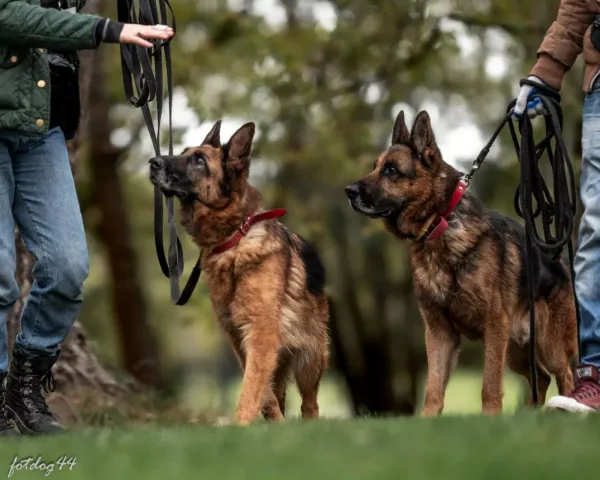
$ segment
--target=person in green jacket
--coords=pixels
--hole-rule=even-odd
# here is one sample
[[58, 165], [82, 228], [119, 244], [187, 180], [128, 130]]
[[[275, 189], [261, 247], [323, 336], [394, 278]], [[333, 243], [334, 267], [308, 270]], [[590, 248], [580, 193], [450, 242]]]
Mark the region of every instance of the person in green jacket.
[[[88, 256], [85, 233], [65, 141], [75, 136], [80, 115], [77, 50], [97, 48], [101, 43], [128, 43], [150, 48], [152, 39], [168, 40], [175, 33], [169, 27], [122, 24], [95, 16], [78, 13], [86, 0], [16, 0], [0, 0], [0, 402], [0, 435], [52, 433], [63, 430], [46, 405], [42, 390], [53, 389], [51, 369], [60, 354], [59, 346], [71, 328], [81, 308], [83, 283], [88, 274]], [[21, 330], [17, 336], [9, 369], [6, 332], [6, 320], [20, 293], [15, 279], [16, 257], [14, 230], [16, 224], [26, 246], [35, 258], [32, 287], [21, 316]]]

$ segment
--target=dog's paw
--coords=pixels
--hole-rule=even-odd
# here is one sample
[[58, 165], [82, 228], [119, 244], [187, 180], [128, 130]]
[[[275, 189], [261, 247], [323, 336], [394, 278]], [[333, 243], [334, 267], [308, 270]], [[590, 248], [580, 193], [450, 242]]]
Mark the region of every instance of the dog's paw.
[[443, 407], [438, 406], [434, 406], [432, 407], [424, 407], [420, 413], [420, 417], [423, 418], [427, 418], [436, 417], [440, 416], [443, 409]]

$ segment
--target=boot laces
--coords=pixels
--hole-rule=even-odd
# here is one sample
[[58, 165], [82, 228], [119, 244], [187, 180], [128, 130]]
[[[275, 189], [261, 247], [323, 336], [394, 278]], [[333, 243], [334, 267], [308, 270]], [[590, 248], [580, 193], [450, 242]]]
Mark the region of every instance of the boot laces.
[[45, 400], [42, 390], [47, 393], [54, 392], [55, 388], [55, 381], [52, 373], [50, 370], [42, 375], [28, 374], [23, 376], [23, 386], [22, 393], [24, 397], [24, 402], [33, 412], [46, 415], [51, 415], [49, 408]]
[[[8, 421], [7, 413], [5, 408], [0, 408], [0, 430], [4, 430], [7, 428], [11, 428]], [[5, 405], [6, 395], [5, 391], [2, 389], [0, 389], [0, 405], [4, 406]]]

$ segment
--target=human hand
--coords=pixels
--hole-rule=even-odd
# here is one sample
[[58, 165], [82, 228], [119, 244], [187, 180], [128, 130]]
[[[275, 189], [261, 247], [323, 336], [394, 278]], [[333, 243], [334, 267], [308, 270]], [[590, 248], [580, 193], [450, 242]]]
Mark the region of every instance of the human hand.
[[173, 37], [174, 31], [171, 27], [163, 25], [157, 25], [151, 26], [147, 25], [125, 24], [122, 29], [119, 38], [119, 43], [132, 44], [147, 48], [153, 47], [153, 44], [149, 40], [157, 39], [158, 40], [167, 40]]
[[529, 84], [523, 84], [519, 92], [512, 114], [513, 118], [520, 119], [525, 111], [530, 118], [533, 118], [539, 114], [543, 114], [545, 110], [539, 98], [530, 99], [531, 97], [537, 93], [542, 93], [545, 86], [544, 82], [536, 76], [529, 76], [527, 80], [532, 83], [540, 85], [540, 90], [533, 85]]

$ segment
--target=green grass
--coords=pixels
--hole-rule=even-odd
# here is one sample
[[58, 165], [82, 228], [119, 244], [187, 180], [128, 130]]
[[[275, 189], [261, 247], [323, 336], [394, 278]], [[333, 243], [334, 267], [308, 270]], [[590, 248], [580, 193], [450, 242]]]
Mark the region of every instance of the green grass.
[[[53, 438], [23, 439], [5, 442], [0, 450], [0, 471], [7, 475], [13, 458], [40, 457], [44, 461], [54, 461], [62, 456], [77, 457], [73, 470], [52, 471], [48, 478], [92, 479], [203, 479], [235, 480], [240, 479], [330, 480], [367, 479], [485, 479], [563, 479], [575, 475], [596, 479], [600, 416], [572, 416], [565, 414], [522, 412], [514, 416], [487, 417], [475, 416], [448, 416], [437, 419], [400, 418], [353, 420], [326, 420], [308, 423], [292, 421], [279, 425], [259, 424], [248, 428], [232, 427], [139, 428], [127, 430], [84, 430]], [[42, 479], [43, 471], [14, 471], [13, 479]]]
[[[199, 413], [220, 410], [224, 415], [235, 410], [241, 387], [241, 378], [231, 384], [228, 390], [220, 392], [214, 383], [202, 378], [198, 381], [189, 383], [180, 400], [185, 407]], [[481, 394], [482, 370], [459, 369], [452, 374], [446, 393], [444, 414], [478, 414], [481, 410]], [[326, 374], [321, 384], [319, 392], [319, 403], [321, 412], [324, 416], [332, 418], [347, 418], [351, 412], [343, 386], [339, 378]], [[511, 414], [519, 409], [523, 401], [528, 385], [522, 377], [513, 373], [507, 369], [504, 379], [503, 413]], [[289, 415], [296, 418], [299, 414], [301, 401], [294, 385], [289, 385], [286, 403], [287, 402]], [[554, 381], [548, 391], [548, 399], [558, 393]], [[425, 377], [423, 375], [420, 388], [424, 388]]]
[[[40, 458], [40, 462], [55, 463], [59, 458], [74, 459], [73, 469], [67, 463], [60, 471], [57, 463], [47, 478], [92, 479], [168, 479], [232, 480], [241, 479], [323, 480], [372, 479], [485, 479], [561, 479], [575, 472], [595, 478], [595, 462], [600, 429], [600, 416], [586, 417], [533, 412], [519, 408], [524, 392], [522, 379], [510, 373], [505, 376], [504, 415], [493, 418], [480, 416], [481, 372], [458, 370], [452, 377], [447, 390], [444, 417], [437, 419], [402, 418], [351, 420], [346, 418], [349, 412], [339, 385], [330, 380], [324, 382], [319, 398], [324, 421], [306, 423], [296, 420], [300, 404], [296, 389], [290, 388], [288, 398], [288, 421], [281, 425], [260, 424], [247, 428], [172, 425], [161, 417], [150, 419], [153, 425], [130, 425], [113, 412], [104, 412], [111, 429], [79, 429], [58, 437], [7, 441], [0, 447], [0, 478], [9, 471], [14, 459]], [[42, 479], [45, 471], [14, 470], [12, 479]], [[227, 395], [230, 399], [229, 414], [234, 408], [240, 385], [235, 385]], [[195, 398], [207, 396], [203, 389]]]

